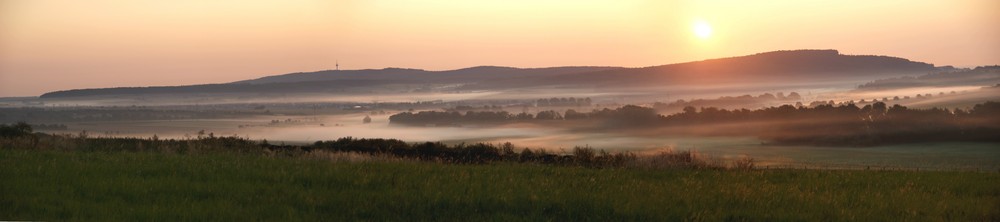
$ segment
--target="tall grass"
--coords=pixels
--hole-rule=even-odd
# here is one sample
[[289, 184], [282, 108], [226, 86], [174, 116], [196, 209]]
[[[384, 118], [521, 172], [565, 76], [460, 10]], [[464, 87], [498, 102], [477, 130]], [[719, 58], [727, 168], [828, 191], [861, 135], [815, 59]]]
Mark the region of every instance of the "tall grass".
[[707, 168], [683, 169], [678, 168], [652, 169], [563, 167], [505, 162], [474, 165], [403, 161], [371, 161], [351, 153], [345, 162], [328, 157], [298, 158], [240, 153], [77, 152], [1, 149], [0, 157], [0, 220], [73, 220], [96, 221], [121, 220], [258, 220], [331, 221], [356, 220], [558, 220], [562, 221], [677, 220], [835, 221], [844, 220], [881, 221], [943, 220], [954, 221], [1000, 221], [1000, 174], [993, 172], [938, 172], [799, 170], [723, 170]]

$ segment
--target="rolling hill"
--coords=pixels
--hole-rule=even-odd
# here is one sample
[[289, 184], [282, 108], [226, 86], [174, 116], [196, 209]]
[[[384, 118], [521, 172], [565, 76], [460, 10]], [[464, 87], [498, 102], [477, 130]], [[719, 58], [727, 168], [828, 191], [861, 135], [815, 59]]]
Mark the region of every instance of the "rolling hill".
[[404, 91], [426, 85], [461, 85], [461, 89], [469, 90], [502, 89], [554, 86], [567, 87], [632, 87], [707, 84], [819, 81], [854, 79], [868, 81], [881, 78], [928, 73], [940, 70], [933, 65], [895, 57], [863, 55], [844, 55], [835, 50], [793, 50], [769, 52], [743, 56], [639, 68], [605, 67], [575, 67], [521, 68], [490, 66], [483, 66], [443, 71], [395, 68], [355, 70], [333, 70], [285, 74], [229, 83], [179, 86], [133, 87], [67, 90], [45, 93], [40, 98], [53, 98], [164, 94], [222, 94], [235, 93], [278, 94], [297, 93], [342, 93], [353, 92], [376, 93], [399, 86], [409, 86]]

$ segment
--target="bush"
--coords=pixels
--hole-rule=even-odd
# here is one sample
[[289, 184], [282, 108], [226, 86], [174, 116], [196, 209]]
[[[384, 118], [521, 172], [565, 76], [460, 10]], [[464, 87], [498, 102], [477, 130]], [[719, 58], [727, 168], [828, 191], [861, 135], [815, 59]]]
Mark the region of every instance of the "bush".
[[24, 122], [20, 122], [13, 124], [9, 125], [5, 124], [0, 124], [0, 137], [7, 138], [13, 138], [26, 136], [31, 135], [33, 131], [31, 125]]

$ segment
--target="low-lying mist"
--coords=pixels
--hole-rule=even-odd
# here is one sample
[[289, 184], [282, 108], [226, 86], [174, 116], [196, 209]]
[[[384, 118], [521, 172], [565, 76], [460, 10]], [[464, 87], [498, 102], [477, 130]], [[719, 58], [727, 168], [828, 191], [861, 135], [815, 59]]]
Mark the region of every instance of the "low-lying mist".
[[[863, 148], [833, 143], [820, 146], [793, 142], [778, 145], [774, 139], [838, 135], [821, 127], [843, 121], [837, 118], [785, 119], [750, 121], [708, 122], [652, 127], [650, 119], [621, 122], [599, 120], [506, 122], [486, 124], [473, 123], [407, 126], [389, 123], [389, 116], [402, 112], [437, 111], [451, 110], [462, 113], [481, 110], [501, 110], [513, 114], [552, 111], [562, 116], [569, 110], [584, 113], [605, 109], [615, 109], [631, 104], [658, 109], [651, 114], [667, 116], [683, 112], [686, 105], [693, 104], [699, 109], [721, 104], [729, 110], [752, 109], [790, 105], [797, 107], [855, 104], [859, 107], [873, 104], [877, 100], [890, 106], [899, 104], [913, 108], [968, 108], [985, 101], [1000, 101], [1000, 93], [994, 88], [975, 86], [920, 87], [854, 90], [858, 81], [833, 81], [817, 83], [773, 83], [630, 88], [620, 87], [536, 87], [482, 91], [420, 91], [385, 93], [258, 95], [192, 95], [58, 99], [19, 98], [0, 101], [0, 108], [14, 111], [3, 113], [11, 121], [24, 117], [35, 123], [62, 126], [38, 131], [57, 133], [112, 137], [152, 137], [181, 139], [212, 135], [241, 137], [268, 141], [273, 144], [306, 144], [345, 137], [368, 138], [392, 138], [412, 142], [437, 141], [453, 144], [483, 142], [495, 143], [510, 142], [521, 148], [542, 148], [557, 152], [583, 146], [611, 151], [654, 152], [665, 150], [690, 150], [721, 158], [751, 156], [767, 165], [859, 166], [876, 165], [957, 167], [956, 162], [981, 166], [996, 166], [1000, 156], [995, 143], [942, 142], [897, 144], [872, 143]], [[539, 100], [585, 99], [587, 104], [541, 106]], [[744, 94], [756, 99], [772, 96], [779, 99], [753, 103], [727, 103], [722, 97], [742, 99]], [[665, 105], [679, 100], [687, 101], [676, 106]], [[776, 126], [801, 128], [775, 130]], [[845, 134], [835, 140], [852, 136]]]
[[[512, 142], [517, 148], [545, 149], [555, 152], [568, 152], [578, 145], [610, 151], [655, 152], [667, 150], [692, 151], [715, 158], [728, 159], [749, 156], [758, 161], [760, 166], [789, 167], [828, 167], [833, 168], [898, 167], [940, 169], [1000, 168], [1000, 152], [993, 143], [926, 143], [864, 147], [851, 147], [792, 145], [771, 145], [758, 138], [750, 136], [740, 136], [734, 132], [750, 128], [763, 127], [769, 123], [735, 124], [710, 124], [702, 126], [638, 130], [613, 129], [599, 130], [578, 130], [528, 123], [451, 127], [413, 127], [389, 125], [388, 115], [345, 114], [336, 115], [278, 118], [270, 117], [259, 117], [239, 119], [214, 119], [169, 121], [133, 121], [81, 123], [70, 126], [70, 130], [52, 132], [73, 134], [85, 129], [90, 136], [119, 136], [173, 138], [179, 139], [206, 136], [211, 133], [217, 136], [233, 135], [254, 139], [266, 139], [273, 144], [309, 144], [316, 141], [337, 139], [343, 137], [368, 138], [395, 138], [410, 142], [439, 141], [452, 144], [484, 142], [493, 143]], [[367, 115], [373, 120], [366, 124], [361, 120]]]

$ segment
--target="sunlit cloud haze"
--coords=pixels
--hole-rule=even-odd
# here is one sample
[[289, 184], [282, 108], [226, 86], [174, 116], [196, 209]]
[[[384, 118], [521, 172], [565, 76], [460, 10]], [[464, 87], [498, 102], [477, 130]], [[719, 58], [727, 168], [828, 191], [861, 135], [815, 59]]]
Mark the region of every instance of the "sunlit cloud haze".
[[[606, 1], [588, 0], [556, 1], [489, 0], [479, 1], [415, 1], [287, 0], [281, 1], [125, 0], [0, 0], [0, 96], [35, 96], [48, 91], [76, 88], [222, 83], [283, 73], [332, 69], [338, 60], [342, 69], [401, 67], [440, 70], [482, 65], [533, 67], [580, 65], [640, 67], [788, 49], [839, 49], [842, 53], [891, 55], [941, 65], [971, 66], [1000, 64], [1000, 0], [923, 1], [821, 1], [799, 0], [777, 1]], [[709, 35], [697, 35], [696, 29], [705, 29], [704, 22], [711, 31]]]

